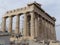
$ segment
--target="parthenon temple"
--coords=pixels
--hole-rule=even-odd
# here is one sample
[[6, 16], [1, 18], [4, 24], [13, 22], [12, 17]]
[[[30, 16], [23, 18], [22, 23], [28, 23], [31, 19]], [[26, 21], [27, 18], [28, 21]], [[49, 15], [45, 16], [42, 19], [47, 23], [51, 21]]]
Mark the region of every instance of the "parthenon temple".
[[13, 33], [12, 28], [12, 24], [13, 20], [12, 20], [15, 15], [16, 17], [16, 21], [15, 34], [19, 34], [21, 30], [20, 29], [20, 25], [19, 27], [20, 23], [20, 17], [23, 13], [24, 17], [24, 21], [23, 32], [23, 36], [21, 37], [25, 37], [33, 39], [42, 40], [49, 40], [47, 39], [52, 40], [56, 40], [56, 36], [55, 27], [55, 23], [56, 19], [53, 17], [52, 17], [41, 8], [41, 4], [39, 4], [35, 2], [30, 4], [29, 5], [28, 3], [26, 7], [16, 9], [8, 11], [7, 11], [3, 17], [3, 23], [2, 27], [3, 25], [2, 30], [4, 33], [6, 30], [6, 19], [9, 18], [9, 22], [8, 31], [9, 33]]

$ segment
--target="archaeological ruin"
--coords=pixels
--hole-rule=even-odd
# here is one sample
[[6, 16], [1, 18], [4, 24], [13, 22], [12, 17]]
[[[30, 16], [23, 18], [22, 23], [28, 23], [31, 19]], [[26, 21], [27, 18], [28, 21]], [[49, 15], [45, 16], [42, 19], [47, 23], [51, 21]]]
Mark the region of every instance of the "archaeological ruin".
[[24, 22], [23, 31], [23, 35], [20, 37], [24, 38], [23, 37], [26, 39], [35, 39], [39, 41], [42, 40], [56, 40], [56, 36], [55, 27], [55, 23], [56, 19], [53, 17], [52, 17], [41, 8], [41, 4], [39, 4], [35, 2], [30, 4], [29, 5], [28, 3], [26, 7], [16, 9], [8, 11], [4, 14], [3, 18], [3, 22], [1, 23], [3, 23], [2, 27], [3, 25], [2, 30], [4, 33], [6, 30], [6, 19], [9, 18], [9, 24], [8, 29], [8, 33], [13, 34], [12, 27], [13, 19], [15, 15], [16, 17], [16, 22], [15, 33], [13, 33], [18, 35], [21, 34], [20, 30], [19, 26], [20, 28], [19, 24], [20, 26], [20, 17], [23, 13], [24, 17]]

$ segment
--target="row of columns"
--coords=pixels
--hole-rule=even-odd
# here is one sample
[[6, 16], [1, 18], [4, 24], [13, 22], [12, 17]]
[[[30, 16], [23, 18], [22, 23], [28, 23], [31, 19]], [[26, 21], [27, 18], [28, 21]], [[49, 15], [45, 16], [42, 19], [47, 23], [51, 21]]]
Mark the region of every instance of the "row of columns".
[[[33, 37], [35, 36], [35, 14], [34, 13], [30, 13], [31, 17], [31, 32], [30, 30], [31, 34], [30, 32], [32, 38]], [[27, 22], [28, 24], [27, 19], [27, 14], [25, 14], [24, 17], [24, 27], [23, 32], [24, 36], [27, 36], [28, 35], [27, 30]], [[17, 19], [16, 17], [16, 28], [15, 32], [18, 33], [19, 33], [19, 25], [20, 19], [19, 21], [20, 16], [18, 15], [16, 15]], [[10, 16], [9, 19], [10, 20], [9, 25], [8, 32], [11, 33], [12, 33], [12, 16]], [[4, 33], [6, 30], [6, 19], [7, 18], [3, 17], [3, 26], [2, 27]], [[36, 27], [37, 27], [37, 26], [36, 25]]]
[[[35, 36], [35, 14], [34, 13], [30, 13], [31, 19], [30, 24], [31, 22], [31, 26], [29, 27], [31, 27], [30, 32], [31, 37], [34, 38]], [[27, 22], [28, 24], [27, 20], [27, 16], [29, 14], [27, 14], [25, 15], [24, 16], [24, 36], [28, 36], [28, 29], [29, 31], [28, 26]]]
[[[48, 22], [45, 21], [45, 19], [44, 21], [42, 17], [38, 17], [34, 12], [30, 12], [32, 13], [29, 13], [31, 17], [31, 22], [30, 20], [31, 26], [31, 30], [30, 31], [31, 37], [34, 37], [32, 38], [42, 36], [39, 38], [43, 39], [47, 39], [47, 38], [50, 39], [51, 37], [51, 29], [49, 27], [50, 26]], [[28, 21], [27, 15], [29, 14], [25, 13], [24, 16], [24, 23], [23, 34], [24, 36], [28, 36], [28, 29], [29, 31], [28, 27], [28, 23], [27, 19]], [[16, 15], [17, 19], [16, 17], [16, 28], [15, 33], [19, 33], [20, 32], [19, 29], [20, 17], [19, 15]], [[12, 17], [10, 15], [9, 20], [10, 18], [9, 26], [8, 30], [10, 30], [7, 32], [12, 33]], [[4, 33], [6, 29], [6, 18], [4, 16], [3, 21], [3, 29], [2, 27]], [[53, 30], [56, 30], [54, 28], [54, 27], [52, 27]], [[55, 31], [54, 31], [53, 35], [54, 33], [55, 35]], [[39, 22], [40, 22], [40, 23], [39, 24]], [[52, 25], [52, 24], [51, 23], [51, 25]], [[40, 27], [39, 28], [39, 26], [40, 26]], [[49, 35], [48, 36], [48, 34], [49, 34]], [[52, 36], [52, 38], [53, 38], [53, 37]], [[49, 25], [49, 26], [48, 26], [48, 25]], [[44, 38], [44, 37], [45, 37], [45, 38]]]
[[[38, 31], [38, 35], [40, 40], [49, 40], [47, 39], [52, 40], [56, 40], [56, 35], [55, 30], [55, 26], [54, 26], [50, 23], [41, 17], [37, 17], [39, 18], [39, 22], [37, 21], [39, 23], [38, 28], [39, 26]], [[52, 32], [53, 32], [53, 33], [52, 34]]]
[[[56, 35], [55, 29], [54, 27], [56, 26], [54, 26], [50, 23], [47, 21], [42, 22], [46, 25], [43, 27], [44, 30], [46, 30], [46, 33], [47, 34], [43, 34], [45, 39], [49, 40], [47, 39], [52, 40], [56, 40], [56, 36], [54, 38], [54, 35]], [[53, 31], [53, 35], [52, 33]], [[44, 28], [45, 28], [46, 29], [44, 29]], [[46, 38], [45, 36], [46, 35]]]
[[[16, 28], [15, 33], [19, 33], [19, 25], [20, 19], [19, 21], [20, 18], [19, 17], [21, 16], [17, 15], [16, 18], [17, 16], [16, 21]], [[8, 32], [11, 33], [12, 33], [12, 23], [13, 17], [11, 16], [9, 16], [9, 23]], [[6, 17], [3, 17], [3, 21], [2, 30], [4, 33], [6, 30]]]

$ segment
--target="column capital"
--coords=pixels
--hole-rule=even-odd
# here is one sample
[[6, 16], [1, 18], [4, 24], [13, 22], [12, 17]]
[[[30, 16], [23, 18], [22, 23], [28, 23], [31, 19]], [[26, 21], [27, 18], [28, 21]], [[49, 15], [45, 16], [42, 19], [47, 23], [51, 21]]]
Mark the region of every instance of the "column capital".
[[1, 17], [4, 19], [6, 19], [6, 17]]

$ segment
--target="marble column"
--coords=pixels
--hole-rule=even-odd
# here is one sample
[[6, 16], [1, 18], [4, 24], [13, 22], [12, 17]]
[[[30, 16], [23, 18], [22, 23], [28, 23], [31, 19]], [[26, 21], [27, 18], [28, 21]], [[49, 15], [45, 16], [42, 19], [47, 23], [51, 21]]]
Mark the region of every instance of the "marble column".
[[26, 36], [27, 36], [27, 14], [24, 14], [24, 28], [23, 35]]
[[20, 31], [19, 29], [20, 25], [19, 27], [20, 23], [19, 25], [20, 21], [20, 16], [18, 15], [16, 15], [16, 28], [15, 33], [18, 34], [19, 34], [19, 30]]
[[50, 26], [50, 40], [52, 35], [51, 34], [51, 23]]
[[11, 33], [12, 33], [12, 17], [10, 15], [9, 19], [10, 23], [9, 21], [9, 25], [8, 32]]
[[52, 25], [50, 23], [50, 26], [51, 36], [50, 35], [52, 41]]
[[34, 38], [35, 36], [35, 16], [33, 11], [31, 14], [30, 12], [31, 16], [31, 37]]
[[49, 23], [49, 28], [50, 34], [49, 32], [50, 36], [50, 40], [51, 38], [51, 25]]
[[42, 17], [37, 17], [39, 18], [38, 21], [38, 31], [37, 35], [38, 33], [38, 38], [41, 39], [42, 35], [41, 37], [42, 31], [41, 24], [42, 26], [41, 21], [42, 23], [41, 18]]
[[43, 18], [43, 36], [44, 34], [43, 39], [46, 40], [45, 34], [46, 36], [45, 29], [45, 20]]
[[47, 25], [48, 23], [47, 27], [48, 25], [47, 29], [48, 33], [48, 40], [52, 39], [50, 37], [50, 24], [49, 26], [50, 23], [48, 21]]
[[6, 18], [4, 16], [3, 19], [2, 24], [3, 22], [2, 27], [2, 31], [5, 32], [6, 30]]
[[45, 40], [49, 39], [48, 38], [48, 32], [47, 29], [48, 31], [47, 26], [47, 21], [45, 21]]
[[53, 26], [53, 35], [54, 35], [53, 39], [56, 40], [56, 35], [55, 26]]
[[35, 20], [35, 37], [39, 36], [38, 35], [38, 25], [39, 27], [38, 22], [38, 17], [36, 17]]
[[30, 27], [30, 17], [28, 15], [27, 20], [27, 36], [31, 36]]
[[[42, 28], [42, 35], [41, 36], [42, 36], [42, 40], [44, 39], [45, 34], [44, 34], [44, 21], [42, 17], [42, 25], [41, 28]], [[43, 35], [43, 36], [42, 35]]]

